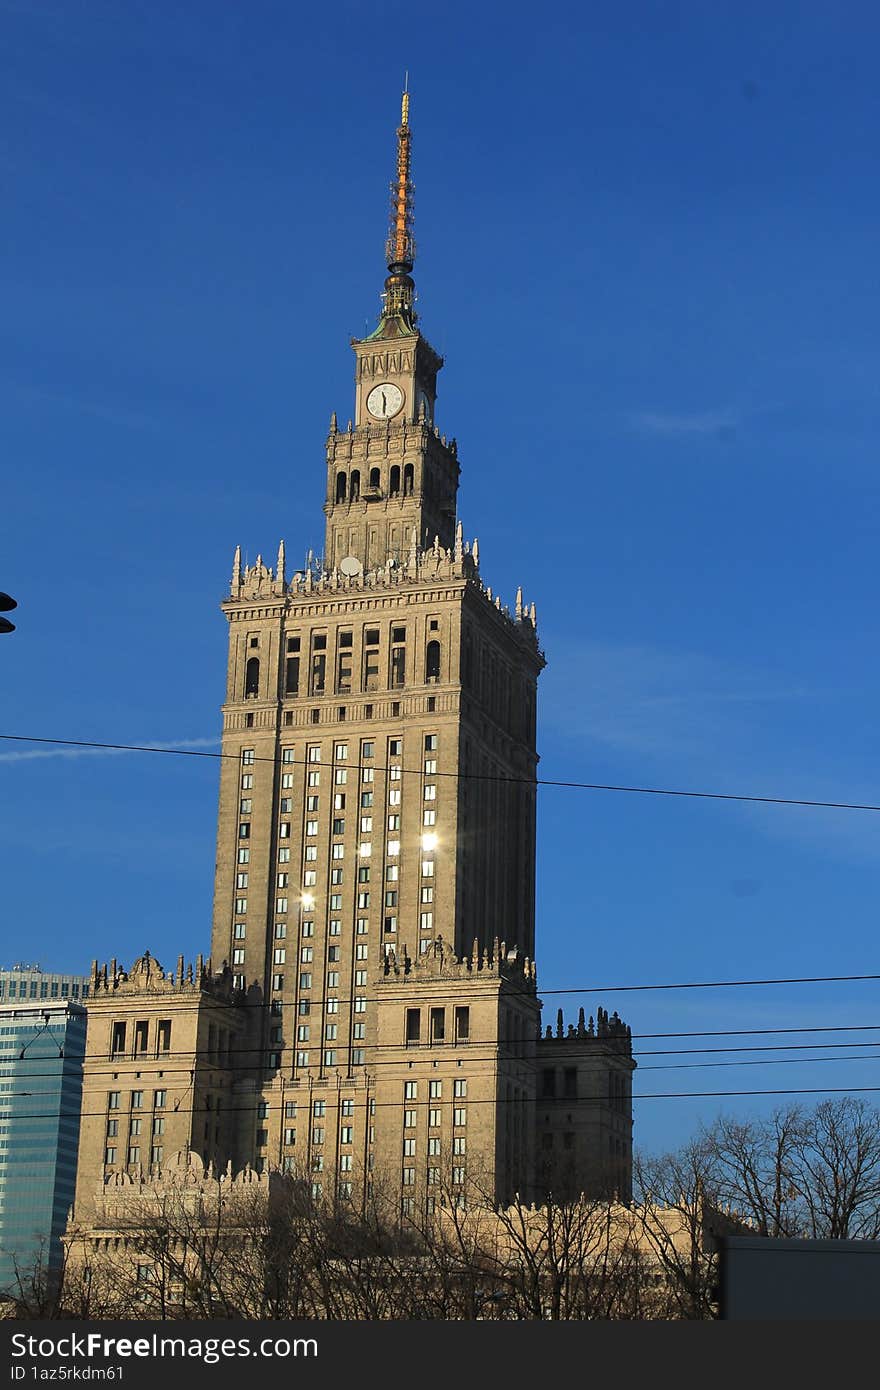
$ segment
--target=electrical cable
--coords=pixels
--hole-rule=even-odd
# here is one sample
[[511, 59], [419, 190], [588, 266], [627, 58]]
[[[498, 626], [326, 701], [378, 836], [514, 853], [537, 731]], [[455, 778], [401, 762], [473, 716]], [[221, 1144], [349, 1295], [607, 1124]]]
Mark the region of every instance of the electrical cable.
[[[795, 806], [826, 809], [838, 809], [880, 812], [880, 805], [876, 804], [745, 794], [739, 794], [614, 784], [605, 784], [559, 779], [527, 778], [490, 774], [437, 771], [429, 776], [485, 781], [505, 782], [533, 787], [551, 787], [581, 790], [604, 791], [645, 795]], [[200, 750], [87, 740], [78, 740], [0, 733], [0, 740], [48, 744], [58, 746], [101, 749], [108, 751], [129, 751], [221, 760], [240, 761], [240, 755]], [[422, 769], [400, 769], [401, 775], [425, 776]], [[254, 761], [280, 764], [280, 759], [254, 755]], [[307, 766], [303, 760], [289, 759], [288, 764]], [[363, 765], [351, 762], [348, 766], [359, 769]]]

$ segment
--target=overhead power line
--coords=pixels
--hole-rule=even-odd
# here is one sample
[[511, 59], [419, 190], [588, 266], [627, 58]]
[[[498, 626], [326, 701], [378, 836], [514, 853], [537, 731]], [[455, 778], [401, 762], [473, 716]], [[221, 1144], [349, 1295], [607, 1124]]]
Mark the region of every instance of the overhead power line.
[[[118, 1076], [122, 1067], [135, 1063], [143, 1066], [162, 1061], [162, 1067], [146, 1079], [152, 1085], [170, 1075], [181, 1074], [191, 1076], [196, 1065], [223, 1070], [226, 1064], [208, 1049], [174, 1049], [171, 1058], [183, 1060], [185, 1064], [174, 1065], [163, 1058], [122, 1056], [90, 1060], [89, 1075]], [[778, 1043], [773, 1045], [634, 1050], [634, 1057], [663, 1056], [703, 1056], [719, 1054], [809, 1050], [819, 1046], [827, 1048], [878, 1048], [880, 1043], [849, 1038], [844, 1042]], [[479, 1043], [457, 1046], [456, 1051], [462, 1061], [467, 1063], [539, 1061], [526, 1053], [527, 1041], [509, 1041], [490, 1053], [483, 1052]], [[393, 1057], [374, 1060], [363, 1070], [370, 1074], [385, 1066], [398, 1066], [403, 1055], [413, 1062], [426, 1064], [434, 1059], [436, 1049], [430, 1046], [417, 1047], [400, 1044], [373, 1044], [372, 1051], [391, 1052]], [[324, 1051], [328, 1040], [317, 1037], [298, 1045], [292, 1038], [285, 1044], [269, 1045], [231, 1046], [223, 1057], [248, 1056], [258, 1060], [246, 1065], [256, 1069], [268, 1051]], [[799, 1033], [850, 1033], [862, 1031], [880, 1031], [880, 1025], [845, 1025], [813, 1029], [781, 1030]], [[21, 1062], [45, 1062], [45, 1057], [35, 1057], [0, 1058], [0, 1066], [14, 1064], [16, 1072], [0, 1072], [0, 1077], [13, 1080], [22, 1078]], [[719, 1036], [697, 1033], [644, 1035], [649, 1038]], [[29, 1073], [26, 1080], [57, 1077], [57, 1071]], [[329, 1064], [321, 1069], [325, 1076], [338, 1070]], [[774, 1030], [746, 1030], [747, 1032], [771, 1035]], [[785, 1060], [810, 1062], [819, 1058], [790, 1058]], [[639, 1063], [639, 1070], [653, 1069]], [[348, 1050], [348, 1042], [338, 1050]], [[304, 1072], [311, 1068], [297, 1068]]]
[[[155, 1113], [168, 1118], [176, 1114], [205, 1115], [215, 1120], [234, 1113], [255, 1113], [259, 1100], [255, 1095], [253, 1106], [226, 1106], [219, 1112], [213, 1108], [189, 1105], [167, 1106], [157, 1112], [150, 1106], [143, 1106], [141, 1112], [120, 1109], [118, 1113], [104, 1108], [98, 1111], [82, 1111], [74, 1107], [63, 1107], [47, 1112], [22, 1111], [18, 1115], [6, 1109], [0, 1109], [0, 1120], [21, 1119], [94, 1118], [144, 1118]], [[860, 1095], [880, 1092], [880, 1086], [749, 1089], [725, 1091], [671, 1092], [633, 1094], [633, 1104], [646, 1100], [814, 1095]], [[340, 1098], [354, 1101], [353, 1109], [363, 1108], [426, 1109], [449, 1106], [452, 1100], [425, 1099], [409, 1102], [395, 1101], [374, 1101], [369, 1097], [359, 1099], [339, 1094]], [[461, 1107], [532, 1105], [538, 1107], [556, 1102], [545, 1097], [524, 1097], [499, 1100], [496, 1096], [460, 1099]], [[318, 1097], [304, 1088], [305, 1101], [302, 1105], [302, 1115], [296, 1115], [297, 1120], [308, 1118], [308, 1100], [329, 1098], [325, 1095]], [[607, 1095], [579, 1096], [578, 1101], [607, 1101]], [[150, 1145], [153, 1135], [145, 1133], [139, 1136], [142, 1144]], [[300, 1101], [292, 1093], [285, 1093], [285, 1100], [300, 1105]]]
[[[717, 792], [543, 778], [528, 778], [495, 774], [437, 771], [431, 777], [508, 783], [539, 787], [547, 787], [625, 793], [642, 795], [793, 806], [822, 809], [838, 809], [880, 812], [880, 804]], [[239, 761], [238, 754], [127, 743], [116, 743], [88, 740], [76, 740], [0, 733], [0, 740], [112, 751], [128, 751], [206, 759]], [[423, 770], [400, 768], [401, 775], [423, 776]], [[254, 762], [279, 763], [280, 759], [255, 755]], [[292, 764], [306, 766], [303, 760], [293, 759]], [[352, 762], [349, 766], [359, 768], [360, 764]]]

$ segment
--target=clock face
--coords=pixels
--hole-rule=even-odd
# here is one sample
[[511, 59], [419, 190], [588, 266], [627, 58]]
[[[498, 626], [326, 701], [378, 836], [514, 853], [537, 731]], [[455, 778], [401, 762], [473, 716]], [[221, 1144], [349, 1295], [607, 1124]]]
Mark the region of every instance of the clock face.
[[390, 419], [399, 412], [403, 404], [403, 394], [399, 387], [391, 383], [380, 383], [369, 392], [366, 402], [367, 408], [370, 414], [379, 419]]

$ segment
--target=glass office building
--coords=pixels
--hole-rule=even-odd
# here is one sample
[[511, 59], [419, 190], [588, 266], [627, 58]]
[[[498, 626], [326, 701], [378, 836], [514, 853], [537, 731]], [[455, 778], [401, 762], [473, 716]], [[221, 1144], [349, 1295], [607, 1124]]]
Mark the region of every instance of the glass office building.
[[[41, 1250], [44, 1261], [57, 1266], [61, 1255], [60, 1239], [74, 1198], [86, 1029], [86, 1011], [78, 1001], [87, 991], [88, 981], [81, 977], [46, 975], [34, 966], [0, 972], [4, 986], [0, 1007], [0, 1291], [15, 1287], [16, 1267], [27, 1269]], [[36, 984], [36, 1002], [32, 1002], [31, 985]], [[10, 998], [10, 980], [15, 992]]]

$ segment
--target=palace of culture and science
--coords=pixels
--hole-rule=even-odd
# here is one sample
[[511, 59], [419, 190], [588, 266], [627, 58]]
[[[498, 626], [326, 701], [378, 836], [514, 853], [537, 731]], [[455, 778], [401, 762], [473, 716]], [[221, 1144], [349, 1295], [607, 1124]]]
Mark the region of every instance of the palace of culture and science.
[[237, 549], [223, 611], [229, 626], [211, 955], [161, 964], [147, 952], [130, 965], [95, 963], [90, 984], [77, 1190], [72, 1222], [79, 1230], [108, 1228], [108, 1195], [159, 1186], [181, 1162], [213, 1172], [307, 1174], [315, 1192], [358, 1198], [380, 1177], [406, 1215], [447, 1200], [538, 1201], [551, 1189], [628, 1197], [632, 1180], [631, 1032], [616, 1014], [542, 1025], [535, 964], [536, 690], [543, 664], [534, 611], [518, 593], [510, 610], [482, 578], [478, 543], [467, 541], [457, 515], [458, 447], [434, 422], [441, 359], [423, 335], [415, 311], [408, 96], [403, 96], [382, 312], [374, 332], [356, 342], [353, 417], [341, 428], [333, 414], [326, 446], [325, 542], [322, 561], [291, 573], [282, 541], [274, 564], [243, 565]]

